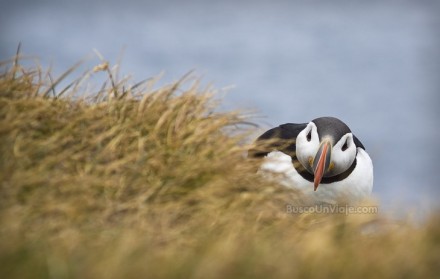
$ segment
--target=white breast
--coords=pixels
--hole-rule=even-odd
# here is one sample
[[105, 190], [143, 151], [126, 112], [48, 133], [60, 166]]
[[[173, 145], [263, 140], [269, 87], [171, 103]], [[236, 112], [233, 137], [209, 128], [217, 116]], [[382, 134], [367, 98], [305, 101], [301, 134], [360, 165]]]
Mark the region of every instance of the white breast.
[[290, 156], [278, 151], [274, 151], [268, 154], [260, 168], [260, 172], [265, 177], [271, 180], [275, 180], [279, 183], [286, 187], [300, 190], [306, 198], [313, 202], [337, 203], [337, 201], [344, 200], [353, 203], [366, 198], [370, 195], [373, 187], [373, 165], [370, 157], [363, 149], [358, 148], [356, 159], [357, 163], [355, 168], [349, 176], [343, 180], [328, 184], [320, 184], [317, 191], [313, 191], [314, 188], [313, 183], [305, 179], [297, 172], [292, 163]]

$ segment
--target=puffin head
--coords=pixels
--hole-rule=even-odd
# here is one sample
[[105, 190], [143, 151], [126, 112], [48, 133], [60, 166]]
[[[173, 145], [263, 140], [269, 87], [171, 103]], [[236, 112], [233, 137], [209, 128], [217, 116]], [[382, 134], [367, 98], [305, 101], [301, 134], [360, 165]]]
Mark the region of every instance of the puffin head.
[[307, 171], [314, 175], [314, 190], [316, 191], [323, 177], [331, 177], [342, 173], [351, 167], [356, 157], [357, 149], [354, 137], [349, 128], [345, 123], [338, 119], [333, 117], [323, 117], [312, 120], [298, 135], [296, 141], [296, 155], [299, 161]]

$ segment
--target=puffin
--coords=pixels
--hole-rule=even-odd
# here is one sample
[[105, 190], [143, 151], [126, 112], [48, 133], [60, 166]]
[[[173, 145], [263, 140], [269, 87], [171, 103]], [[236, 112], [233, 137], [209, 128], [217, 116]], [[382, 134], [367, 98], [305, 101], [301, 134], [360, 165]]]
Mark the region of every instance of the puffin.
[[273, 180], [286, 187], [298, 190], [306, 197], [316, 202], [333, 204], [342, 202], [347, 203], [356, 203], [369, 197], [373, 187], [373, 163], [364, 146], [344, 122], [334, 117], [319, 117], [307, 123], [298, 124], [292, 123], [283, 124], [267, 131], [257, 138], [253, 146], [248, 153], [249, 157], [263, 159], [258, 172], [262, 174], [267, 178]]

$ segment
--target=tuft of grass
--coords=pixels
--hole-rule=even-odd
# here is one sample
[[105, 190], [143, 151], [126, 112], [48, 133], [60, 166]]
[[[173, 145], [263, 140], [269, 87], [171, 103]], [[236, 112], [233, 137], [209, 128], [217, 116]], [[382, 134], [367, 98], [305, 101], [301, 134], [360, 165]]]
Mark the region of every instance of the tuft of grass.
[[126, 79], [120, 80], [105, 60], [93, 70], [106, 72], [109, 79], [97, 93], [83, 92], [79, 83], [94, 73], [86, 73], [60, 91], [54, 90], [63, 78], [70, 76], [75, 66], [56, 79], [38, 67], [24, 69], [17, 58], [10, 63], [3, 63], [0, 81], [0, 272], [4, 278], [251, 278], [317, 278], [340, 277], [434, 278], [439, 275], [440, 249], [440, 222], [438, 213], [418, 227], [408, 222], [397, 223], [377, 214], [288, 214], [286, 206], [302, 206], [300, 194], [263, 180], [255, 172], [259, 161], [246, 159], [247, 138], [256, 128], [246, 125], [249, 120], [240, 112], [218, 112], [214, 89], [200, 89], [199, 83], [186, 79], [155, 89], [154, 78], [131, 86]]

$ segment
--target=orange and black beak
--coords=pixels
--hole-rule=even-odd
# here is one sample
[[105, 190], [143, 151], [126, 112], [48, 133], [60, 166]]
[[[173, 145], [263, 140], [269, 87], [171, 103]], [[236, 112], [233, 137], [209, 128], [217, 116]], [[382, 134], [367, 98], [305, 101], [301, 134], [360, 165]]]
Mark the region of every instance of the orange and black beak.
[[313, 161], [314, 183], [314, 191], [316, 191], [324, 175], [329, 169], [331, 158], [332, 147], [329, 141], [324, 141], [320, 146], [319, 150], [317, 152]]

